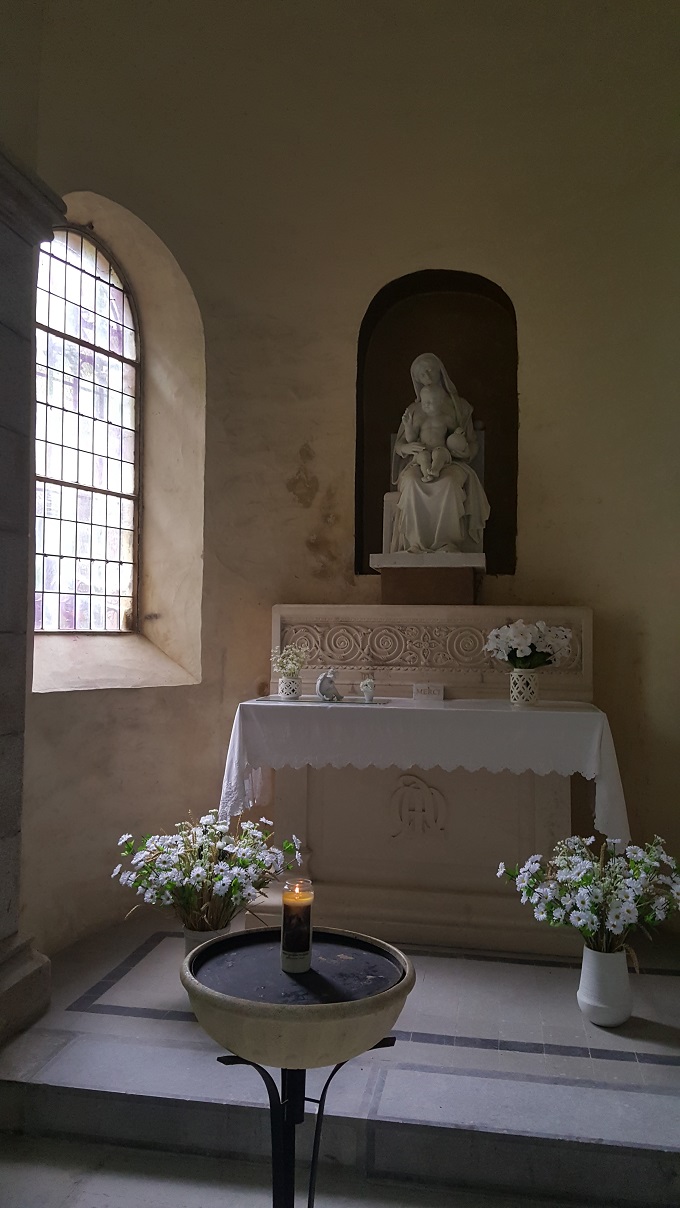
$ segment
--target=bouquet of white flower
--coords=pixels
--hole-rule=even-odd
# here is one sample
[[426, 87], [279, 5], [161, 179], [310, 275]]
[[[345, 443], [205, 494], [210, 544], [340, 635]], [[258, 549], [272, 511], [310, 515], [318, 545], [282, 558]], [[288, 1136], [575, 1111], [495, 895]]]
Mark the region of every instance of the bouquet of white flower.
[[616, 854], [617, 840], [609, 840], [602, 845], [599, 857], [591, 850], [596, 839], [572, 836], [557, 843], [551, 858], [543, 865], [541, 855], [531, 856], [520, 869], [510, 870], [500, 863], [497, 877], [507, 876], [514, 881], [522, 902], [533, 905], [535, 918], [555, 926], [571, 926], [580, 932], [587, 947], [600, 952], [613, 952], [624, 948], [629, 931], [637, 926], [646, 933], [680, 907], [680, 877], [675, 860], [665, 852], [662, 839], [657, 836], [643, 848], [630, 844], [623, 854]]
[[528, 624], [521, 619], [513, 623], [494, 629], [489, 633], [484, 648], [500, 660], [509, 662], [514, 669], [532, 669], [556, 662], [567, 655], [570, 649], [571, 631], [563, 626], [550, 627], [543, 620]]
[[[239, 910], [247, 907], [274, 878], [297, 863], [301, 864], [300, 843], [296, 836], [283, 842], [282, 850], [269, 845], [273, 831], [260, 829], [254, 822], [241, 820], [237, 835], [230, 835], [228, 824], [218, 822], [218, 811], [214, 808], [197, 822], [190, 821], [176, 823], [176, 834], [144, 836], [138, 845], [131, 834], [123, 834], [119, 841], [122, 856], [130, 858], [130, 868], [125, 870], [120, 862], [111, 874], [124, 885], [134, 888], [146, 903], [172, 907], [185, 927], [195, 931], [209, 931], [223, 929]], [[269, 820], [262, 818], [260, 822], [271, 828]]]
[[280, 677], [297, 678], [306, 663], [306, 651], [301, 647], [294, 644], [288, 644], [281, 649], [277, 646], [272, 650], [271, 657], [272, 668]]

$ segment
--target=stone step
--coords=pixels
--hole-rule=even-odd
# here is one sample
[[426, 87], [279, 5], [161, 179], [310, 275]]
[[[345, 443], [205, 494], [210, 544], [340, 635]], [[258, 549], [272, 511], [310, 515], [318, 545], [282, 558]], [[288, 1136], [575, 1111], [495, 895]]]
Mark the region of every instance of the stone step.
[[[680, 1200], [680, 1152], [648, 1144], [607, 1144], [584, 1137], [580, 1139], [540, 1136], [514, 1130], [510, 1117], [505, 1128], [462, 1127], [388, 1118], [346, 1116], [329, 1110], [324, 1119], [320, 1162], [348, 1168], [367, 1179], [386, 1179], [548, 1198], [570, 1198], [594, 1205], [644, 1205], [675, 1208]], [[267, 1162], [270, 1155], [269, 1114], [264, 1105], [190, 1100], [174, 1096], [144, 1095], [49, 1084], [4, 1080], [0, 1082], [0, 1129], [30, 1137], [49, 1137]], [[310, 1113], [297, 1131], [298, 1157], [303, 1164], [310, 1159], [315, 1117]], [[491, 1078], [483, 1091], [493, 1094], [494, 1084]], [[668, 1105], [677, 1117], [677, 1099]]]

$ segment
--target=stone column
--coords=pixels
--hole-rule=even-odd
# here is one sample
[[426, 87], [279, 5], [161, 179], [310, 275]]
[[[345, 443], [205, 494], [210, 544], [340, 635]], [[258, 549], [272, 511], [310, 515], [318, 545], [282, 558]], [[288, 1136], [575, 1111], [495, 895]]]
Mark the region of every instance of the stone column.
[[0, 151], [0, 1041], [30, 1023], [48, 1007], [50, 992], [50, 962], [33, 948], [29, 939], [19, 937], [19, 879], [26, 691], [30, 689], [32, 667], [34, 510], [33, 489], [35, 392], [34, 336], [37, 245], [52, 236], [53, 225], [63, 220], [64, 206], [61, 199]]

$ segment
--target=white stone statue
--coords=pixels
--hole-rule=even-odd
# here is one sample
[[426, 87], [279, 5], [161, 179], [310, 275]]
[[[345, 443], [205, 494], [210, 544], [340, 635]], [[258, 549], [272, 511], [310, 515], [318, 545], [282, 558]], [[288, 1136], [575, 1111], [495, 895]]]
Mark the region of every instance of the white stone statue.
[[404, 412], [394, 448], [392, 477], [400, 493], [392, 531], [391, 552], [455, 552], [481, 547], [484, 526], [490, 512], [488, 501], [480, 480], [469, 464], [477, 453], [478, 445], [473, 426], [471, 405], [458, 394], [440, 359], [432, 353], [424, 353], [414, 360], [410, 370], [417, 399]]
[[318, 677], [316, 683], [316, 694], [319, 699], [331, 702], [341, 702], [343, 698], [338, 689], [335, 683], [336, 668], [329, 668]]

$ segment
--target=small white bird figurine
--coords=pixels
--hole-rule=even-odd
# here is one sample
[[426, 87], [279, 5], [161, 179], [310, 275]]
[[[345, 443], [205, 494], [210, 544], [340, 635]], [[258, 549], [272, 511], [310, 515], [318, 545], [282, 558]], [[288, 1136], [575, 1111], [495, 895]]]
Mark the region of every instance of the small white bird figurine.
[[339, 692], [335, 684], [335, 668], [330, 668], [319, 676], [316, 682], [316, 694], [319, 699], [331, 702], [339, 702], [343, 700], [342, 696]]

